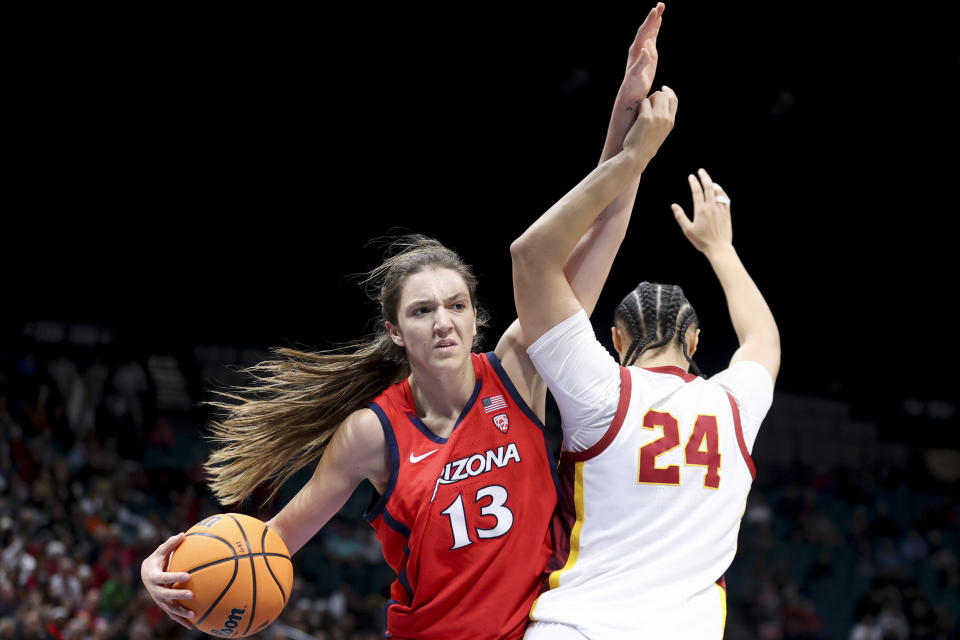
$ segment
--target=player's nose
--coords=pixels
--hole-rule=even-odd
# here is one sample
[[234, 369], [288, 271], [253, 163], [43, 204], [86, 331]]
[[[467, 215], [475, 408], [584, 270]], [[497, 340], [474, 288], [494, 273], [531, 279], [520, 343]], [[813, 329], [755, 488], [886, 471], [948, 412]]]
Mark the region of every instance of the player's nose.
[[448, 310], [441, 306], [437, 311], [434, 318], [434, 329], [436, 333], [442, 335], [450, 331], [453, 326], [452, 319]]

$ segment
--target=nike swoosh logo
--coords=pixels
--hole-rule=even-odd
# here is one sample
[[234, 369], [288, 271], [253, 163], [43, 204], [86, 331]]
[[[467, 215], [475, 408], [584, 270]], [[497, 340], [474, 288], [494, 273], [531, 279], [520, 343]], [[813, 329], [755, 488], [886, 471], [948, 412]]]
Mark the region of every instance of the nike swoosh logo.
[[411, 452], [409, 459], [411, 463], [416, 463], [431, 455], [440, 449], [435, 449], [419, 456], [415, 456]]

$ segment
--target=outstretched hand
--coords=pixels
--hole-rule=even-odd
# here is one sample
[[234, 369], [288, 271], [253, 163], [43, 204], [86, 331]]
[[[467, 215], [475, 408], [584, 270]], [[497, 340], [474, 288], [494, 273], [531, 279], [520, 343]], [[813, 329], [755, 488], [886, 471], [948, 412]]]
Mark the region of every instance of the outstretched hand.
[[658, 56], [656, 45], [656, 40], [662, 21], [662, 16], [665, 6], [663, 2], [658, 2], [656, 6], [650, 10], [637, 32], [634, 40], [629, 48], [625, 75], [617, 97], [617, 101], [627, 104], [627, 108], [638, 109], [640, 101], [646, 98], [653, 84], [657, 66]]
[[141, 579], [153, 601], [173, 619], [188, 629], [194, 628], [191, 619], [194, 613], [181, 605], [176, 601], [193, 598], [193, 594], [190, 590], [169, 588], [173, 583], [189, 581], [190, 577], [188, 573], [166, 571], [169, 555], [182, 543], [185, 538], [184, 534], [180, 533], [169, 538], [141, 563]]
[[692, 221], [678, 204], [671, 205], [674, 216], [685, 235], [695, 248], [705, 254], [718, 247], [732, 246], [732, 226], [730, 208], [730, 199], [720, 185], [714, 183], [705, 169], [698, 169], [699, 181], [692, 175], [688, 176], [694, 207], [694, 216]]

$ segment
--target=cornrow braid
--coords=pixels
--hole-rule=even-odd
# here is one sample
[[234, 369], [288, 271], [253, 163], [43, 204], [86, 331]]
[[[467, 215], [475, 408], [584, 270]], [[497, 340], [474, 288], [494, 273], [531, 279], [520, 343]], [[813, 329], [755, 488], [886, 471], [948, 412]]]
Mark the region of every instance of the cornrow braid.
[[[628, 325], [631, 336], [641, 336], [645, 335], [646, 329], [646, 325], [641, 316], [641, 303], [635, 289], [628, 297], [635, 298], [628, 304], [626, 298], [618, 308], [614, 317]], [[640, 345], [640, 341], [635, 338], [631, 343], [627, 351], [625, 358], [625, 362], [629, 362], [633, 354]]]
[[691, 325], [697, 326], [698, 322], [695, 310], [686, 298], [680, 286], [642, 282], [620, 302], [614, 314], [615, 322], [619, 322], [629, 330], [632, 340], [624, 356], [624, 367], [633, 364], [646, 350], [659, 348], [670, 343], [675, 337], [694, 373], [700, 375], [700, 369], [687, 353], [686, 332]]
[[660, 285], [637, 288], [639, 304], [637, 314], [644, 326], [644, 332], [635, 336], [633, 344], [634, 352], [633, 357], [625, 361], [632, 364], [648, 347], [649, 343], [658, 338], [662, 333], [661, 324], [661, 288]]
[[678, 319], [681, 325], [678, 331], [682, 349], [682, 353], [690, 365], [691, 371], [697, 375], [703, 375], [699, 367], [688, 353], [688, 346], [685, 336], [687, 330], [691, 324], [698, 325], [698, 319], [695, 311], [691, 305], [687, 302], [686, 306], [681, 309], [680, 314], [685, 314], [682, 321]]

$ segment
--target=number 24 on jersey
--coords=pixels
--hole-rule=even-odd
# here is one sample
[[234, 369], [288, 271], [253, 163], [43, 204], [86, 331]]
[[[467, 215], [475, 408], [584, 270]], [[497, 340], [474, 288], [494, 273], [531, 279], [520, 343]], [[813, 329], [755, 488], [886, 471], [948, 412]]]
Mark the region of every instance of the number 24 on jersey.
[[[675, 449], [680, 445], [679, 425], [677, 419], [668, 413], [651, 410], [644, 415], [642, 425], [644, 429], [661, 429], [664, 435], [640, 448], [639, 457], [638, 484], [648, 484], [680, 486], [680, 469], [678, 465], [657, 467], [657, 457]], [[698, 415], [691, 435], [684, 448], [685, 466], [701, 466], [706, 468], [703, 487], [713, 489], [719, 489], [721, 458], [719, 443], [717, 417], [712, 415]]]

